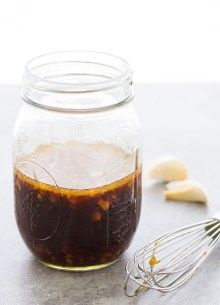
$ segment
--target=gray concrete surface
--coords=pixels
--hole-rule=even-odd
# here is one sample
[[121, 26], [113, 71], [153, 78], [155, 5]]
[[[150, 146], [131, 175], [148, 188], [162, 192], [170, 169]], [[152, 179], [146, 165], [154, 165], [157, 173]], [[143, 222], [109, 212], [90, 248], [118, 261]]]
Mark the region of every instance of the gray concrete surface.
[[195, 203], [185, 203], [165, 202], [162, 197], [163, 186], [146, 183], [143, 193], [143, 205], [140, 224], [132, 245], [120, 260], [115, 265], [103, 270], [84, 274], [54, 271], [42, 266], [33, 259], [20, 237], [14, 220], [13, 201], [11, 147], [11, 137], [12, 127], [21, 102], [19, 96], [20, 88], [15, 86], [0, 86], [0, 144], [0, 278], [0, 305], [73, 305], [122, 305], [126, 304], [151, 305], [220, 305], [220, 244], [211, 254], [195, 277], [188, 283], [176, 292], [166, 295], [150, 291], [137, 298], [126, 298], [123, 293], [123, 286], [125, 278], [124, 266], [126, 261], [130, 258], [137, 247], [167, 230], [205, 218], [214, 210], [220, 209], [220, 85], [214, 84], [198, 85], [136, 85], [136, 102], [135, 106], [140, 114], [143, 126], [144, 150], [143, 154], [144, 160], [163, 154], [170, 153], [182, 159], [187, 163], [190, 170], [191, 178], [198, 180], [207, 188], [210, 199], [210, 209]]

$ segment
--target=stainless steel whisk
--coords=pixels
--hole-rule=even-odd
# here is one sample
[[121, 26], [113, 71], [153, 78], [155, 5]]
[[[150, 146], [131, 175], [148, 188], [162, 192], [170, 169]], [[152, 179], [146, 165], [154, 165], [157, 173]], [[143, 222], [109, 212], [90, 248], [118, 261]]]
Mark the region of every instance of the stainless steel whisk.
[[214, 247], [220, 235], [220, 212], [214, 216], [204, 221], [180, 228], [172, 232], [163, 235], [155, 240], [148, 243], [135, 252], [133, 259], [127, 262], [126, 267], [127, 276], [124, 288], [125, 294], [130, 297], [135, 296], [149, 288], [165, 293], [173, 291], [185, 283], [196, 271]]

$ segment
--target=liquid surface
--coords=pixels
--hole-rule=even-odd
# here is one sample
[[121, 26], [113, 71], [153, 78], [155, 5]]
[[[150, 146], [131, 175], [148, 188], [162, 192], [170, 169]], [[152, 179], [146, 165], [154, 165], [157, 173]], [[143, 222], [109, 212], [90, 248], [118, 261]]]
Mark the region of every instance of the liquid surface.
[[[34, 154], [26, 156], [17, 163], [17, 167], [21, 172], [30, 177], [39, 181], [54, 185], [55, 183], [60, 187], [71, 189], [87, 189], [99, 187], [121, 179], [131, 173], [135, 170], [135, 154], [127, 154], [117, 147], [112, 145], [98, 143], [94, 144], [86, 144], [75, 142], [70, 142], [60, 145], [56, 144], [52, 145], [42, 145], [38, 147]], [[31, 161], [37, 164], [30, 164]]]
[[15, 206], [16, 218], [21, 235], [29, 248], [39, 260], [45, 263], [66, 268], [73, 267], [86, 267], [109, 263], [117, 259], [129, 245], [137, 226], [140, 214], [141, 194], [141, 172], [136, 163], [137, 156], [126, 154], [118, 148], [113, 146], [102, 144], [87, 145], [72, 142], [64, 145], [40, 146], [34, 154], [26, 156], [16, 164], [15, 173]]

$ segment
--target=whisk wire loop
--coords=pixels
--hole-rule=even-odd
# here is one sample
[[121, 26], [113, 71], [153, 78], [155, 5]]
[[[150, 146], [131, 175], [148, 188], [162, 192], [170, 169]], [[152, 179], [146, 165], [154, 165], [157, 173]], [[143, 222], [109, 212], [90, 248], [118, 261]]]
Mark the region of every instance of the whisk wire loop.
[[139, 248], [135, 253], [132, 259], [127, 262], [126, 267], [127, 276], [124, 288], [124, 291], [127, 296], [135, 296], [140, 293], [149, 288], [163, 292], [170, 292], [176, 289], [185, 283], [188, 279], [192, 277], [202, 263], [211, 252], [220, 236], [220, 220], [218, 217], [214, 217], [207, 220], [186, 226], [178, 229], [172, 232], [169, 232]]

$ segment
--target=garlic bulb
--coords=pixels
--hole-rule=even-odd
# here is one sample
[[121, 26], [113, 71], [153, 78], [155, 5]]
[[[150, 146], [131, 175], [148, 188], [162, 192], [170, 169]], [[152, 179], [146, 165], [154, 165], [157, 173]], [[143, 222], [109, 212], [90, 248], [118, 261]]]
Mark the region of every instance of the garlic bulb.
[[148, 177], [154, 179], [156, 179], [168, 182], [178, 180], [184, 180], [188, 178], [188, 173], [186, 167], [183, 163], [183, 162], [171, 156], [166, 156], [155, 161], [154, 165], [152, 165], [148, 173]]
[[168, 190], [164, 192], [165, 200], [183, 201], [196, 202], [207, 203], [207, 196], [205, 191], [203, 187], [198, 183], [194, 181], [190, 180], [182, 180], [184, 181], [179, 181], [168, 183], [167, 186]]

